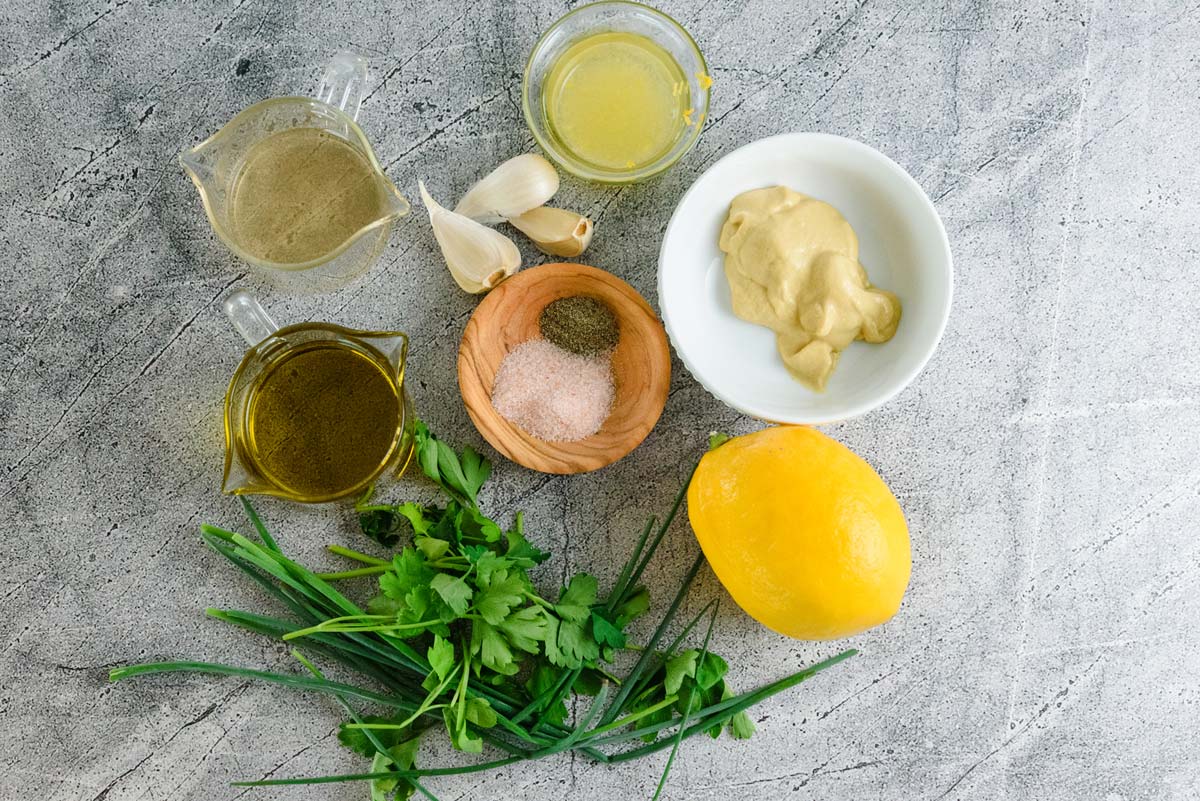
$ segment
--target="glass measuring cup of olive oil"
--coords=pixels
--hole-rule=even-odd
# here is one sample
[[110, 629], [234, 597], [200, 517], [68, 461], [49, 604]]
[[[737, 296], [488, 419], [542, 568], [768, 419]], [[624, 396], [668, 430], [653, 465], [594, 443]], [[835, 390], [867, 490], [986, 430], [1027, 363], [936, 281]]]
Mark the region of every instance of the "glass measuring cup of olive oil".
[[366, 83], [366, 60], [351, 53], [339, 53], [329, 63], [315, 97], [280, 97], [256, 103], [235, 116], [213, 136], [180, 155], [180, 161], [198, 189], [213, 230], [235, 254], [288, 286], [318, 291], [336, 288], [365, 271], [384, 248], [394, 220], [408, 213], [409, 204], [385, 174], [356, 120]]
[[569, 172], [586, 179], [609, 183], [625, 183], [645, 179], [670, 167], [695, 144], [707, 114], [711, 82], [703, 56], [691, 36], [670, 17], [650, 7], [626, 0], [606, 0], [572, 10], [551, 26], [534, 45], [526, 67], [522, 92], [524, 114], [532, 133], [546, 154]]
[[268, 494], [300, 502], [325, 502], [358, 495], [382, 479], [402, 474], [412, 456], [415, 415], [403, 385], [408, 339], [403, 333], [391, 331], [358, 331], [327, 323], [311, 322], [278, 328], [257, 301], [244, 290], [235, 290], [224, 301], [225, 312], [250, 346], [230, 383], [225, 400], [224, 420], [226, 453], [222, 491], [232, 494]]

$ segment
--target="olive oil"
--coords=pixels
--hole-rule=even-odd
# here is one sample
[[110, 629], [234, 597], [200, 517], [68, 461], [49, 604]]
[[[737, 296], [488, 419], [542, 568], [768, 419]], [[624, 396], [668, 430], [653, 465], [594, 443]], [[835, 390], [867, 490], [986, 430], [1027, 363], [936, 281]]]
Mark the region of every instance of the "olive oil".
[[371, 479], [395, 448], [403, 406], [396, 385], [376, 360], [343, 342], [316, 341], [286, 353], [265, 370], [252, 390], [248, 405], [248, 457], [268, 481], [293, 495], [314, 500], [337, 496]]
[[385, 214], [386, 199], [368, 159], [350, 143], [319, 128], [301, 127], [274, 133], [251, 147], [232, 184], [229, 201], [229, 215], [236, 239], [254, 257], [277, 264], [297, 264], [319, 259], [335, 250], [359, 230]]
[[603, 169], [625, 171], [653, 163], [671, 150], [689, 124], [690, 94], [687, 81], [678, 63], [665, 49], [647, 37], [627, 32], [604, 32], [585, 37], [567, 48], [551, 66], [543, 85], [542, 106], [551, 132], [578, 160]]

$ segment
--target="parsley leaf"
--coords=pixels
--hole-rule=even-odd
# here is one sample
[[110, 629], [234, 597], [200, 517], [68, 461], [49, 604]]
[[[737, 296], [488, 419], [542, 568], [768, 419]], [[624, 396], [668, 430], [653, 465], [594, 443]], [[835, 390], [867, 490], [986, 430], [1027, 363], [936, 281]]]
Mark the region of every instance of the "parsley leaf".
[[665, 669], [664, 690], [666, 695], [673, 695], [680, 692], [685, 678], [695, 676], [699, 652], [693, 649], [679, 653], [672, 657], [666, 662]]
[[572, 667], [567, 658], [559, 647], [558, 641], [560, 622], [556, 616], [544, 613], [545, 629], [544, 651], [547, 659], [551, 664], [561, 667]]
[[429, 582], [429, 586], [442, 600], [456, 616], [460, 617], [466, 614], [469, 608], [473, 592], [469, 585], [461, 578], [444, 573], [437, 573]]
[[463, 537], [489, 543], [498, 542], [503, 533], [498, 525], [472, 506], [462, 509], [459, 527]]
[[449, 549], [450, 543], [444, 540], [427, 536], [417, 536], [414, 540], [414, 544], [428, 560], [435, 560], [445, 555]]
[[491, 474], [491, 464], [469, 445], [464, 447], [460, 461], [463, 473], [466, 480], [465, 487], [471, 497], [475, 498], [479, 490]]
[[427, 657], [432, 669], [440, 680], [445, 680], [454, 667], [455, 663], [454, 647], [449, 641], [435, 634], [433, 643], [427, 651]]
[[428, 584], [436, 573], [427, 566], [424, 556], [418, 550], [406, 548], [392, 558], [392, 569], [382, 574], [379, 579], [380, 590], [387, 597], [396, 601], [402, 601], [411, 589], [418, 586]]
[[365, 535], [386, 548], [391, 548], [398, 544], [404, 529], [401, 520], [389, 510], [380, 509], [366, 512], [359, 515], [360, 528]]
[[496, 725], [498, 718], [496, 713], [486, 698], [478, 697], [472, 697], [467, 700], [465, 713], [467, 721], [482, 728], [490, 728]]
[[415, 430], [415, 448], [420, 466], [425, 475], [437, 483], [453, 498], [470, 507], [477, 507], [477, 493], [490, 474], [490, 464], [470, 446], [464, 448], [461, 457], [447, 444], [437, 439], [424, 424], [418, 421]]
[[507, 618], [511, 610], [523, 600], [524, 582], [520, 575], [500, 569], [489, 573], [486, 581], [480, 580], [480, 590], [476, 594], [474, 599], [475, 609], [488, 624], [497, 625]]
[[706, 690], [712, 687], [723, 678], [728, 670], [728, 664], [723, 658], [709, 650], [705, 655], [703, 661], [698, 665], [694, 674], [696, 681], [700, 688]]
[[548, 635], [547, 618], [540, 607], [530, 606], [518, 610], [509, 615], [499, 626], [513, 647], [531, 654], [536, 654], [538, 650], [538, 643], [547, 640]]
[[512, 675], [520, 670], [507, 641], [500, 630], [483, 620], [476, 620], [472, 623], [471, 640], [471, 653], [479, 656], [483, 666], [503, 675]]
[[456, 705], [448, 705], [443, 710], [443, 716], [452, 745], [457, 749], [469, 753], [482, 753], [482, 739], [471, 735], [467, 728], [465, 719], [460, 723], [457, 717]]
[[585, 669], [581, 671], [572, 686], [572, 691], [576, 693], [593, 697], [598, 695], [604, 682], [604, 677], [594, 670]]
[[[586, 573], [576, 573], [571, 579], [563, 593], [558, 599], [559, 607], [589, 607], [596, 602], [596, 581], [595, 576], [590, 576]], [[585, 611], [570, 619], [580, 623], [588, 615]], [[559, 615], [567, 616], [559, 608]]]
[[524, 536], [519, 524], [522, 516], [517, 514], [518, 525], [516, 529], [507, 532], [507, 547], [506, 555], [515, 565], [524, 569], [529, 569], [547, 560], [550, 554], [531, 545]]
[[614, 648], [623, 648], [627, 642], [625, 636], [620, 628], [604, 616], [599, 608], [591, 610], [592, 633], [597, 643], [602, 646], [610, 646]]
[[562, 666], [573, 668], [579, 667], [586, 663], [593, 663], [599, 656], [599, 647], [584, 624], [565, 620], [561, 620], [558, 626], [557, 637], [557, 644]]
[[[433, 600], [430, 591], [430, 582], [437, 574], [427, 566], [423, 555], [415, 548], [406, 548], [393, 558], [392, 569], [380, 575], [379, 584], [382, 595], [371, 602], [369, 608], [373, 614], [393, 614], [398, 624], [411, 624], [424, 622]], [[398, 635], [405, 639], [418, 636], [422, 633], [420, 629], [406, 629]]]
[[734, 739], [748, 739], [752, 737], [756, 730], [756, 726], [745, 710], [734, 715], [729, 722], [729, 730]]
[[505, 570], [513, 566], [512, 560], [485, 549], [485, 553], [480, 556], [478, 560], [473, 562], [478, 580], [481, 585], [487, 585], [491, 580], [492, 574], [498, 570]]
[[650, 602], [648, 589], [638, 586], [633, 593], [615, 609], [616, 619], [619, 626], [623, 628], [627, 623], [648, 611]]
[[[370, 740], [363, 729], [352, 728], [343, 723], [340, 727], [338, 733], [338, 740], [343, 746], [360, 755], [368, 758], [373, 757], [377, 750], [376, 746]], [[411, 732], [393, 729], [382, 729], [377, 731], [377, 735], [382, 743], [389, 747], [399, 742], [407, 736], [411, 736]], [[379, 716], [363, 716], [362, 721], [369, 724], [395, 724], [400, 723], [402, 719]]]

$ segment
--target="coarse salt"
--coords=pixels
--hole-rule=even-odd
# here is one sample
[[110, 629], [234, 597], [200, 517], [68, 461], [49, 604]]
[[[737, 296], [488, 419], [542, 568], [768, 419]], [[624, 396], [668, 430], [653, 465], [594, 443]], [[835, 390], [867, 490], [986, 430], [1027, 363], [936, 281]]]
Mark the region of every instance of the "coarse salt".
[[609, 356], [583, 356], [571, 353], [543, 339], [534, 339], [519, 345], [507, 354], [497, 372], [492, 393], [492, 406], [504, 417], [538, 439], [549, 442], [576, 441], [598, 432], [611, 411], [615, 392]]

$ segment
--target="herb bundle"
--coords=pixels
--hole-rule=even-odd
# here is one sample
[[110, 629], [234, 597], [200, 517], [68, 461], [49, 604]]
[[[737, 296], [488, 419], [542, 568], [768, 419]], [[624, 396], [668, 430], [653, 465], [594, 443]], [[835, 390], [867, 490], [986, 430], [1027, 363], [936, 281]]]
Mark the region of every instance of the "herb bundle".
[[[527, 540], [521, 512], [506, 530], [479, 510], [477, 496], [491, 465], [468, 446], [458, 453], [418, 423], [416, 453], [422, 472], [441, 488], [446, 505], [371, 504], [369, 495], [357, 504], [363, 533], [388, 548], [407, 543], [388, 561], [336, 545], [329, 550], [363, 565], [341, 573], [316, 574], [285, 556], [248, 502], [243, 502], [258, 540], [211, 526], [202, 527], [203, 540], [275, 597], [291, 614], [291, 620], [241, 611], [208, 609], [211, 616], [267, 636], [297, 643], [294, 655], [310, 675], [269, 672], [213, 663], [171, 662], [134, 665], [111, 671], [112, 680], [154, 673], [186, 671], [242, 676], [333, 696], [350, 717], [338, 733], [341, 744], [372, 761], [364, 773], [240, 782], [244, 786], [369, 781], [372, 801], [434, 796], [421, 782], [426, 777], [476, 772], [573, 750], [601, 762], [621, 762], [671, 748], [655, 798], [661, 791], [681, 741], [700, 733], [750, 738], [755, 728], [745, 709], [856, 653], [852, 649], [753, 691], [735, 695], [725, 682], [728, 663], [708, 649], [717, 603], [706, 605], [665, 647], [661, 645], [704, 561], [699, 555], [646, 644], [637, 647], [627, 641], [627, 624], [648, 611], [651, 599], [639, 580], [679, 510], [687, 483], [662, 521], [648, 521], [609, 595], [601, 598], [596, 578], [579, 572], [551, 600], [538, 593], [527, 572], [550, 557]], [[480, 754], [486, 742], [503, 756], [457, 767], [418, 768], [415, 763], [421, 735], [442, 726], [455, 749]], [[377, 574], [379, 593], [361, 608], [335, 588], [334, 581]], [[327, 680], [313, 659], [338, 663], [378, 689]], [[700, 649], [682, 647], [706, 615], [709, 623]], [[590, 697], [585, 710], [570, 722], [566, 702], [573, 695]], [[638, 655], [631, 669], [618, 677], [615, 662], [625, 651]], [[364, 716], [355, 705], [363, 701], [387, 713]]]

